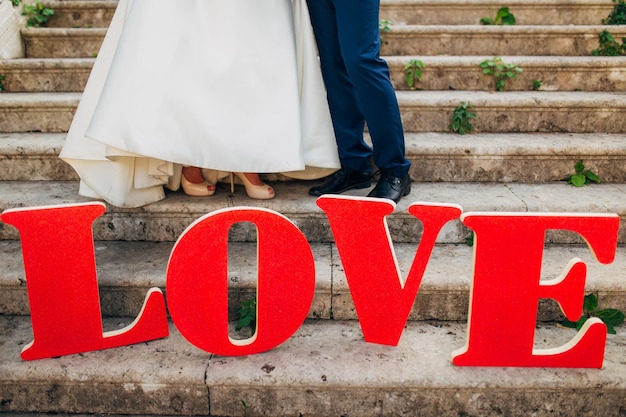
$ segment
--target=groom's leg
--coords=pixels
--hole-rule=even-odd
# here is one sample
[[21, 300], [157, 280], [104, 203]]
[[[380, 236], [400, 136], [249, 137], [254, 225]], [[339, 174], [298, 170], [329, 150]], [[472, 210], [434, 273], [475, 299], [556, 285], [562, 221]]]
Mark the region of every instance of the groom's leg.
[[[401, 178], [407, 175], [410, 164], [405, 158], [404, 134], [396, 95], [389, 76], [389, 70], [387, 64], [380, 56], [379, 10], [380, 0], [332, 0], [337, 21], [339, 47], [350, 79], [353, 84], [374, 145], [374, 161], [377, 166]], [[320, 0], [310, 0], [310, 3], [316, 3]]]
[[[307, 0], [312, 24], [319, 50], [322, 72], [327, 91], [329, 106], [332, 118], [342, 166], [358, 172], [371, 172], [371, 167], [369, 161], [371, 154], [371, 148], [363, 141], [363, 135], [365, 120], [361, 110], [354, 86], [350, 78], [343, 59], [338, 37], [337, 17], [335, 11], [335, 0]], [[358, 5], [360, 0], [352, 1]]]

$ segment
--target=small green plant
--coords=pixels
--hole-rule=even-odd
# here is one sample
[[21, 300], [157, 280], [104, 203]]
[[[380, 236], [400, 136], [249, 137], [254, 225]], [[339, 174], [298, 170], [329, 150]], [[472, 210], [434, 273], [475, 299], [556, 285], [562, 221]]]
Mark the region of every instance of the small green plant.
[[250, 327], [254, 331], [255, 324], [256, 318], [256, 302], [253, 298], [252, 300], [246, 300], [242, 301], [242, 305], [238, 312], [239, 316], [238, 322], [235, 328], [236, 331], [239, 331], [246, 327]]
[[484, 25], [515, 25], [516, 21], [515, 16], [510, 12], [508, 7], [503, 7], [498, 10], [494, 18], [484, 17], [480, 19], [480, 23]]
[[244, 410], [244, 417], [248, 416], [247, 415], [248, 409], [248, 407], [245, 401], [243, 400], [241, 400], [242, 405]]
[[543, 83], [542, 80], [540, 80], [536, 79], [532, 81], [532, 89], [535, 91], [539, 91], [541, 88]]
[[517, 74], [522, 72], [522, 69], [514, 64], [507, 64], [503, 62], [501, 58], [496, 56], [491, 59], [483, 61], [479, 64], [483, 71], [483, 74], [492, 75], [495, 81], [495, 87], [496, 91], [503, 91], [506, 85], [507, 79], [513, 79], [517, 78]]
[[626, 38], [622, 38], [622, 44], [615, 40], [611, 33], [604, 29], [599, 35], [599, 48], [592, 50], [592, 55], [597, 56], [615, 56], [626, 55]]
[[614, 8], [607, 18], [603, 19], [602, 22], [605, 25], [626, 25], [626, 0], [612, 0], [615, 4]]
[[471, 231], [470, 234], [470, 236], [465, 238], [465, 244], [468, 246], [472, 247], [474, 244], [475, 236], [473, 231]]
[[384, 40], [384, 36], [386, 33], [390, 33], [392, 31], [391, 26], [393, 22], [389, 20], [384, 19], [379, 21], [379, 25], [380, 39], [382, 43]]
[[405, 80], [410, 89], [414, 91], [416, 83], [422, 80], [422, 74], [421, 70], [425, 68], [424, 64], [421, 60], [411, 59], [405, 67]]
[[464, 135], [466, 133], [470, 133], [473, 127], [470, 120], [476, 118], [476, 113], [469, 111], [473, 106], [469, 103], [461, 102], [460, 105], [455, 108], [451, 117], [451, 122], [448, 128], [454, 132]]
[[1, 92], [5, 91], [5, 87], [3, 83], [3, 82], [5, 78], [5, 76], [4, 75], [0, 75], [0, 92]]
[[567, 178], [567, 182], [577, 187], [580, 187], [584, 185], [590, 184], [591, 182], [600, 183], [601, 181], [598, 175], [591, 171], [585, 168], [585, 166], [582, 160], [579, 160], [575, 165], [575, 173]]
[[21, 0], [11, 0], [14, 7], [15, 6], [19, 6], [21, 4]]
[[592, 293], [585, 296], [583, 304], [583, 313], [579, 319], [575, 322], [572, 322], [566, 319], [560, 323], [564, 326], [580, 330], [584, 324], [589, 318], [594, 317], [600, 318], [606, 325], [609, 334], [616, 334], [614, 327], [621, 325], [624, 322], [625, 316], [623, 312], [617, 309], [607, 308], [603, 309], [599, 309], [599, 304], [597, 295]]
[[384, 19], [383, 19], [379, 21], [379, 31], [382, 33], [387, 33], [391, 32], [391, 27], [390, 27], [393, 23], [392, 21]]
[[31, 5], [24, 5], [23, 15], [28, 17], [27, 22], [27, 27], [42, 27], [46, 25], [48, 21], [50, 16], [54, 15], [54, 10], [50, 8], [44, 7], [41, 2], [38, 0], [35, 4]]

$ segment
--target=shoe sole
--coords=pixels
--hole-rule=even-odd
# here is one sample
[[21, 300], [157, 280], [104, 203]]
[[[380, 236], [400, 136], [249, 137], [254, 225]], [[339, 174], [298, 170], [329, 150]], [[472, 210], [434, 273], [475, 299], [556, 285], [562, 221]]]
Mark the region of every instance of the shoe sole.
[[327, 194], [339, 194], [343, 193], [352, 189], [362, 189], [367, 188], [371, 186], [371, 181], [368, 181], [368, 182], [357, 184], [351, 186], [335, 192], [333, 193], [315, 193], [309, 192], [310, 195], [319, 197], [320, 196]]

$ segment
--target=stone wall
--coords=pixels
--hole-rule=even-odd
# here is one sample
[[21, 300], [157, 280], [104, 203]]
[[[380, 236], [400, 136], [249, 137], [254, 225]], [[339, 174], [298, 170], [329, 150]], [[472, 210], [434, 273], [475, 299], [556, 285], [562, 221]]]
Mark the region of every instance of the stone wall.
[[0, 0], [0, 59], [7, 59], [20, 58], [24, 57], [24, 47], [21, 37], [20, 30], [24, 25], [24, 19], [21, 15], [18, 8], [13, 6], [11, 0]]

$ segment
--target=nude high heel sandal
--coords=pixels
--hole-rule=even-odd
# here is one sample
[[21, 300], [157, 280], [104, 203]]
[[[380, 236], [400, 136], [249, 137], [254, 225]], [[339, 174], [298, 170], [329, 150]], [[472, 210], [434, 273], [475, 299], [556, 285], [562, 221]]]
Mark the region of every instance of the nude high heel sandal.
[[183, 170], [181, 177], [181, 186], [186, 194], [192, 196], [212, 196], [215, 192], [215, 186], [206, 181], [198, 183], [193, 183], [187, 179], [185, 175]]
[[234, 173], [230, 173], [231, 193], [234, 193], [234, 179], [233, 174], [242, 182], [249, 198], [262, 200], [275, 198], [275, 193], [272, 187], [264, 183], [261, 185], [255, 185], [251, 183], [244, 173]]

